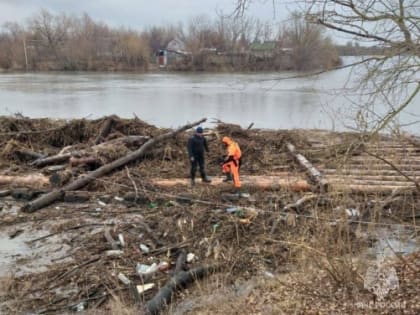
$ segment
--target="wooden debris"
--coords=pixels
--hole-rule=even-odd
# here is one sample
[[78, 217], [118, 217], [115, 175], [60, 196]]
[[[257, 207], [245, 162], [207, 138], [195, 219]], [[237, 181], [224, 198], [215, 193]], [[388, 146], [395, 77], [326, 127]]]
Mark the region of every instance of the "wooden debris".
[[29, 203], [22, 207], [22, 211], [27, 212], [32, 212], [42, 208], [58, 200], [63, 198], [65, 191], [77, 190], [83, 187], [97, 178], [107, 174], [117, 168], [125, 165], [128, 163], [136, 160], [143, 156], [148, 149], [159, 142], [174, 136], [179, 133], [198, 125], [205, 121], [207, 119], [202, 119], [194, 123], [186, 125], [174, 131], [169, 132], [149, 140], [137, 150], [127, 155], [101, 167], [75, 180], [61, 189], [52, 191]]
[[[311, 189], [311, 185], [305, 180], [290, 174], [290, 176], [262, 176], [264, 175], [257, 176], [247, 175], [241, 176], [242, 187], [248, 187], [264, 189], [277, 189], [281, 188], [288, 189], [298, 192], [299, 191], [308, 191]], [[159, 186], [165, 187], [169, 187], [179, 185], [189, 186], [191, 182], [187, 179], [181, 178], [176, 178], [172, 179], [160, 179], [152, 180], [153, 184]], [[205, 183], [210, 186], [219, 185], [227, 185], [223, 181], [224, 177], [212, 177], [212, 183]]]
[[98, 135], [94, 142], [95, 145], [100, 143], [101, 142], [107, 137], [111, 130], [114, 124], [117, 117], [115, 116], [111, 116], [106, 119], [105, 120], [102, 125]]
[[318, 169], [313, 166], [302, 154], [296, 152], [295, 146], [289, 142], [288, 143], [287, 141], [286, 146], [290, 154], [292, 154], [297, 161], [308, 173], [310, 177], [319, 187], [321, 191], [322, 192], [326, 192], [328, 189], [328, 182], [323, 176]]
[[217, 271], [219, 268], [215, 266], [210, 266], [206, 267], [201, 267], [195, 268], [187, 272], [185, 271], [181, 271], [175, 274], [157, 293], [151, 300], [147, 302], [146, 307], [146, 314], [155, 315], [159, 314], [168, 304], [175, 293], [179, 290], [185, 288], [189, 284], [197, 280], [205, 277]]
[[109, 227], [105, 228], [104, 235], [105, 238], [108, 242], [113, 250], [117, 250], [119, 247], [118, 242], [114, 240], [112, 236], [111, 235], [109, 228], [107, 228]]
[[0, 175], [0, 185], [8, 185], [16, 187], [25, 187], [38, 188], [47, 186], [51, 183], [48, 177], [42, 174], [32, 174], [30, 175], [20, 175], [12, 176], [4, 175]]

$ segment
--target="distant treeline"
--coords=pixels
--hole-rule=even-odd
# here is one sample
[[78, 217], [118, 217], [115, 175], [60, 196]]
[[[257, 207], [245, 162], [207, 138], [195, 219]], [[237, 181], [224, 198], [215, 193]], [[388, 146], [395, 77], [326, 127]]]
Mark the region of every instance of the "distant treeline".
[[168, 65], [168, 69], [192, 71], [271, 70], [293, 69], [298, 70], [325, 69], [333, 67], [340, 63], [338, 50], [331, 40], [324, 33], [322, 28], [306, 23], [301, 14], [293, 13], [288, 23], [275, 30], [271, 25], [249, 17], [234, 19], [221, 16], [214, 19], [203, 16], [193, 18], [186, 26], [151, 27], [141, 32], [128, 29], [112, 28], [103, 23], [95, 21], [86, 14], [77, 17], [64, 14], [54, 14], [43, 9], [24, 24], [10, 22], [3, 25], [0, 34], [0, 68], [5, 70], [20, 71], [148, 71], [156, 64], [158, 50], [166, 49], [171, 40], [176, 39], [184, 45], [185, 54]]
[[349, 42], [345, 45], [336, 45], [336, 48], [341, 56], [359, 56], [378, 55], [382, 55], [385, 53], [386, 49], [382, 47], [374, 46], [360, 46], [357, 42], [353, 44], [352, 42]]

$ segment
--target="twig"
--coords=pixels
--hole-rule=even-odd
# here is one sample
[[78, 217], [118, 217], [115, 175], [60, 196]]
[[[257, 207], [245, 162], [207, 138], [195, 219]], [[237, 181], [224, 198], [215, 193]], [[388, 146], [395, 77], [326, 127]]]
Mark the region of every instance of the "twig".
[[137, 186], [135, 182], [132, 178], [129, 171], [128, 167], [126, 165], [125, 169], [126, 169], [127, 176], [132, 183], [135, 191], [135, 200], [133, 201], [137, 201], [138, 197], [138, 190]]
[[80, 229], [85, 227], [96, 226], [102, 226], [106, 225], [109, 226], [113, 226], [116, 224], [112, 223], [90, 223], [92, 224], [87, 224], [75, 226], [53, 233], [48, 234], [44, 236], [28, 241], [27, 243], [32, 243], [57, 235], [61, 233], [68, 232], [68, 231]]

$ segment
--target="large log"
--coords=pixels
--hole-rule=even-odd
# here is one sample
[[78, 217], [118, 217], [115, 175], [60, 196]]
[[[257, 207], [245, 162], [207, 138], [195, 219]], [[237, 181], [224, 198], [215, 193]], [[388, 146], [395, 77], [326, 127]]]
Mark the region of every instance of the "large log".
[[299, 164], [300, 165], [305, 169], [310, 177], [319, 187], [322, 192], [324, 192], [328, 190], [328, 183], [327, 181], [320, 172], [320, 171], [313, 166], [302, 154], [296, 153], [296, 150], [294, 145], [288, 142], [287, 141], [286, 146], [290, 154], [292, 154]]
[[[311, 185], [307, 181], [302, 178], [294, 176], [290, 174], [289, 175], [279, 176], [259, 175], [261, 176], [245, 175], [241, 176], [241, 181], [242, 187], [249, 187], [263, 189], [289, 189], [296, 192], [303, 191], [308, 191], [311, 189]], [[181, 185], [185, 186], [190, 185], [190, 180], [183, 178], [173, 178], [171, 179], [158, 179], [152, 180], [152, 183], [157, 186], [166, 187], [170, 187], [174, 186]], [[209, 186], [220, 185], [227, 185], [223, 181], [225, 177], [212, 177], [212, 183], [205, 183], [205, 185], [211, 185]]]
[[199, 267], [191, 270], [187, 272], [181, 271], [175, 274], [159, 291], [146, 305], [146, 314], [152, 315], [156, 315], [160, 313], [168, 304], [176, 291], [185, 288], [189, 284], [210, 274], [218, 270], [217, 267], [210, 266], [208, 267]]
[[97, 178], [105, 175], [116, 169], [140, 158], [146, 153], [148, 149], [157, 143], [174, 136], [179, 133], [191, 128], [204, 122], [206, 119], [204, 118], [196, 122], [186, 125], [175, 130], [158, 136], [149, 140], [138, 149], [123, 157], [101, 167], [85, 175], [81, 176], [74, 181], [59, 189], [57, 189], [49, 193], [43, 195], [35, 200], [24, 205], [21, 210], [27, 212], [33, 212], [46, 206], [58, 200], [62, 199], [66, 191], [70, 191], [77, 190], [85, 186]]

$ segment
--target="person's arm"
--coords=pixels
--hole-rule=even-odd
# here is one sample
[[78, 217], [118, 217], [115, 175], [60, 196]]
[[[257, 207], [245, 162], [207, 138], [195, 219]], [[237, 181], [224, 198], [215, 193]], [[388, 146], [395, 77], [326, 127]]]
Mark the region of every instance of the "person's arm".
[[189, 159], [191, 160], [193, 157], [193, 144], [194, 146], [193, 140], [191, 137], [188, 141], [187, 147]]
[[206, 151], [207, 152], [209, 152], [208, 144], [207, 141], [205, 137], [203, 137], [203, 144]]

